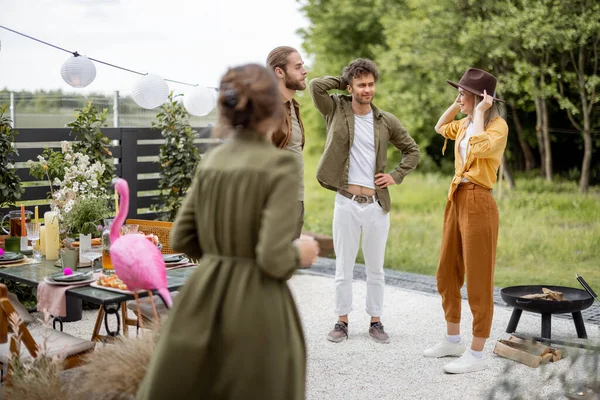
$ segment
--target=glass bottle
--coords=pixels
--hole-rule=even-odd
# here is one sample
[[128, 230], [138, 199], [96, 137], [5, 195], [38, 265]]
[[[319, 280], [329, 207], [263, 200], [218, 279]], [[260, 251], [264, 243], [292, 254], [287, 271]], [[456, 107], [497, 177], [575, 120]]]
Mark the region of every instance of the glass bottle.
[[114, 219], [104, 219], [104, 229], [102, 233], [102, 266], [104, 275], [109, 275], [114, 273], [114, 268], [110, 256], [110, 230]]

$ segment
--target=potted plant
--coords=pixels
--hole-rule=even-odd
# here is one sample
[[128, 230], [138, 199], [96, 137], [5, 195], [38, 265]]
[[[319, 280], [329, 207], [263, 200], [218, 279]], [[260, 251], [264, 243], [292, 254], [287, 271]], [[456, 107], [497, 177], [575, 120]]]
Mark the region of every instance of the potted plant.
[[[84, 265], [91, 262], [80, 253], [84, 248], [92, 244], [92, 238], [100, 238], [102, 231], [101, 229], [102, 221], [112, 213], [105, 198], [83, 196], [75, 199], [71, 208], [63, 214], [62, 229], [66, 238], [63, 242], [63, 255], [67, 255], [76, 251], [77, 256], [71, 255], [72, 258], [78, 258], [78, 262]], [[72, 248], [72, 241], [79, 241], [79, 248]]]
[[[48, 148], [38, 157], [38, 161], [30, 161], [30, 174], [40, 179], [47, 178], [50, 186], [50, 204], [53, 211], [57, 211], [59, 216], [61, 237], [63, 238], [69, 234], [78, 233], [83, 226], [76, 221], [87, 222], [90, 216], [84, 216], [86, 220], [76, 217], [72, 217], [66, 223], [65, 218], [70, 214], [76, 202], [87, 198], [92, 199], [97, 198], [107, 201], [109, 197], [105, 185], [100, 183], [105, 170], [105, 165], [99, 161], [93, 162], [87, 155], [73, 150], [73, 142], [62, 141], [60, 152]], [[106, 210], [106, 203], [104, 203], [100, 210]], [[88, 227], [88, 231], [94, 230]]]
[[80, 234], [85, 235], [91, 235], [92, 238], [97, 238], [101, 236], [101, 231], [97, 227], [103, 223], [103, 219], [108, 217], [113, 213], [108, 205], [108, 201], [104, 198], [94, 197], [80, 197], [74, 201], [72, 208], [63, 216], [63, 225], [66, 235], [77, 239]]

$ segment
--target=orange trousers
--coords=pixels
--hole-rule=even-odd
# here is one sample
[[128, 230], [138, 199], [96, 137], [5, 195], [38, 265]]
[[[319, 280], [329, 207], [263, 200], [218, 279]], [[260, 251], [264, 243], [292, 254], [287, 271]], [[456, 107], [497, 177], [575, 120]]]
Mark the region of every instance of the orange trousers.
[[468, 301], [473, 317], [473, 337], [489, 338], [494, 310], [493, 299], [493, 283], [499, 222], [498, 210], [490, 190], [472, 183], [461, 183], [453, 195], [452, 201], [448, 200], [445, 209], [442, 241], [438, 269], [436, 274], [438, 290], [441, 296], [446, 321], [452, 323], [460, 323], [462, 298], [460, 292], [466, 276]]

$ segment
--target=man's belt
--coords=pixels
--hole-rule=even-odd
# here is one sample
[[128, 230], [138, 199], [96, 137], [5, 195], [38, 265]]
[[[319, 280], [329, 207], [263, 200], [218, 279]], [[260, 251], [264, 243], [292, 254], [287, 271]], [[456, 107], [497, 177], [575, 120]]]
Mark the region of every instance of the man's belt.
[[378, 197], [376, 194], [372, 196], [362, 195], [356, 195], [342, 189], [338, 189], [338, 193], [345, 197], [355, 201], [359, 203], [364, 204], [373, 203], [378, 201]]

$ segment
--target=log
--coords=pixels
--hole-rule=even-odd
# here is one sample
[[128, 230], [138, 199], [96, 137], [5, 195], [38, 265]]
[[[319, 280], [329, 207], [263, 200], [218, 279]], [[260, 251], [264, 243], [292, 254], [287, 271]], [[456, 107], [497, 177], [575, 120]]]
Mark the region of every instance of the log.
[[566, 356], [566, 352], [562, 349], [556, 349], [531, 340], [525, 340], [511, 335], [508, 340], [501, 339], [497, 341], [496, 345], [493, 351], [497, 355], [528, 365], [529, 367], [536, 368], [541, 364], [558, 361]]

